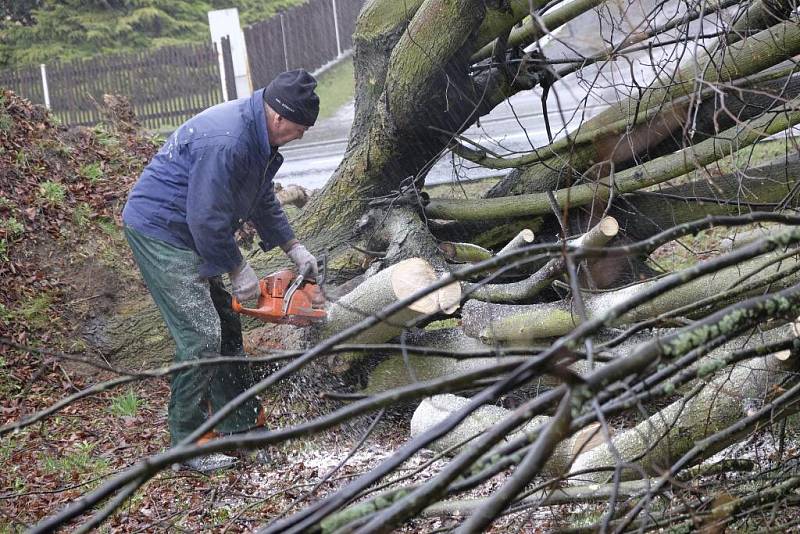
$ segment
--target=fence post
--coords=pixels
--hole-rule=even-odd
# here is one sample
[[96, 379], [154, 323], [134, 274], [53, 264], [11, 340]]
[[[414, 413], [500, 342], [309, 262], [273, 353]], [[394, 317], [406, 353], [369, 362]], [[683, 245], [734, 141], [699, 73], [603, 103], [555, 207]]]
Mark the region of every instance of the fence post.
[[340, 38], [340, 34], [338, 18], [336, 0], [331, 0], [333, 9], [333, 14], [335, 35], [336, 41], [337, 53], [337, 57], [340, 57], [342, 54]]
[[[221, 78], [223, 89], [223, 98], [227, 100], [248, 95], [252, 93], [252, 84], [250, 77], [244, 36], [240, 26], [238, 9], [233, 7], [228, 9], [208, 11], [209, 27], [213, 42], [217, 45], [218, 49]], [[222, 50], [221, 39], [227, 35], [229, 42], [231, 54], [231, 61], [230, 65], [225, 65]], [[226, 89], [226, 77], [232, 80], [236, 89], [235, 95]], [[226, 72], [226, 67], [231, 72]]]
[[40, 66], [43, 94], [44, 102], [46, 109], [51, 109], [49, 94], [48, 81], [47, 83], [46, 67], [43, 62]]
[[224, 71], [223, 75], [227, 89], [227, 99], [232, 100], [238, 98], [238, 91], [236, 85], [236, 80], [234, 74], [231, 40], [229, 36], [221, 38], [220, 42], [222, 51], [223, 59]]
[[286, 37], [286, 33], [283, 13], [279, 13], [279, 17], [281, 29], [282, 42], [285, 66], [285, 70], [288, 71], [289, 69], [288, 54]]

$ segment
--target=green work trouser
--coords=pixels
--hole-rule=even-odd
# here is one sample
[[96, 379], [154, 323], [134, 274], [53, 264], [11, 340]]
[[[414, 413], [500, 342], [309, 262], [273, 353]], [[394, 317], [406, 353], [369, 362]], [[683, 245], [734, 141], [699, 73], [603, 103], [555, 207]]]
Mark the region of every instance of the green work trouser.
[[[203, 278], [199, 275], [201, 260], [193, 251], [175, 247], [162, 241], [150, 238], [125, 226], [125, 234], [149, 291], [156, 303], [176, 345], [175, 363], [208, 357], [244, 355], [240, 318], [231, 308], [231, 297], [224, 287], [221, 277]], [[252, 371], [249, 364], [233, 364], [198, 366], [174, 373], [171, 377], [171, 393], [168, 412], [168, 419], [172, 444], [176, 445], [204, 422], [207, 418], [254, 383]], [[218, 424], [214, 430], [223, 433], [244, 431], [253, 427], [257, 420], [260, 403], [255, 397], [247, 401]]]

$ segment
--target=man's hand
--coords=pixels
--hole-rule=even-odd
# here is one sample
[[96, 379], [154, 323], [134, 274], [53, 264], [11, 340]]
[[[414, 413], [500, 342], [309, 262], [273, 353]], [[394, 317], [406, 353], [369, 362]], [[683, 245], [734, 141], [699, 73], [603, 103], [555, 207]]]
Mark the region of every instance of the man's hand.
[[286, 252], [289, 257], [297, 267], [300, 273], [305, 275], [308, 278], [316, 280], [318, 273], [317, 260], [302, 243], [297, 242]]
[[231, 283], [234, 297], [241, 303], [245, 302], [258, 296], [260, 292], [259, 284], [259, 280], [255, 272], [245, 259], [239, 268], [229, 273]]

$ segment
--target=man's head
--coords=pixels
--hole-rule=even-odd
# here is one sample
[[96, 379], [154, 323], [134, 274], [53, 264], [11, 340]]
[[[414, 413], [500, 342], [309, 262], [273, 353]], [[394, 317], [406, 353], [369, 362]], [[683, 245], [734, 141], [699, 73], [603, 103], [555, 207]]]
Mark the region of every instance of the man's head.
[[293, 140], [301, 138], [307, 129], [315, 124], [319, 111], [319, 99], [315, 92], [317, 83], [313, 76], [303, 69], [280, 73], [264, 90], [264, 101], [267, 106], [267, 125], [270, 144], [274, 146], [281, 146]]

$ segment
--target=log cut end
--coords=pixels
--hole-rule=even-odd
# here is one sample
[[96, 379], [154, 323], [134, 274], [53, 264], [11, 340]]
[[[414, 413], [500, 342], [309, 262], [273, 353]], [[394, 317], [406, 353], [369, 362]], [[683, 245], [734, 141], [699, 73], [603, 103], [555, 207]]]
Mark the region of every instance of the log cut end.
[[[436, 274], [429, 262], [421, 258], [410, 258], [395, 265], [390, 276], [390, 283], [395, 296], [399, 300], [407, 298], [420, 290], [436, 281]], [[454, 283], [433, 292], [417, 300], [408, 306], [409, 309], [422, 314], [433, 314], [443, 311], [449, 314], [453, 313], [458, 308], [461, 296], [460, 284]]]
[[606, 216], [598, 223], [599, 231], [605, 236], [610, 238], [614, 237], [618, 234], [619, 230], [619, 223], [615, 218], [610, 216]]

